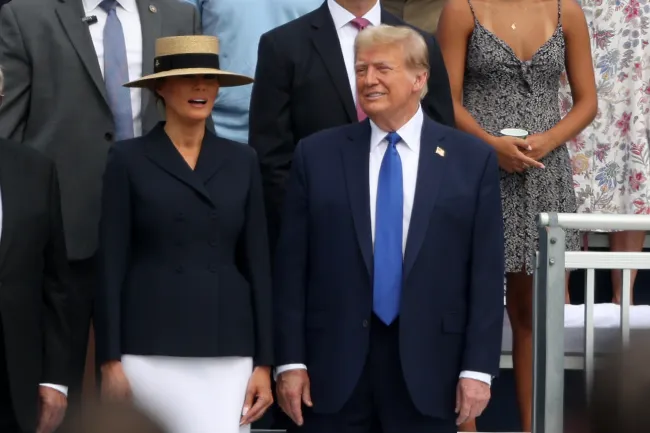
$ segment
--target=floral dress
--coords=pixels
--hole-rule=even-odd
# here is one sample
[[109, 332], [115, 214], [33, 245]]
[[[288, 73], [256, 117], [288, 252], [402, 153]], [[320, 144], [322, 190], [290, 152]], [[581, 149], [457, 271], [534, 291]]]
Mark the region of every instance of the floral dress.
[[[618, 214], [650, 214], [649, 192], [650, 160], [648, 150], [649, 139], [648, 132], [650, 105], [650, 0], [582, 0], [582, 7], [590, 29], [591, 45], [598, 96], [598, 113], [592, 124], [573, 140], [568, 143], [570, 151], [579, 212]], [[571, 97], [566, 76], [563, 76], [560, 94], [561, 111], [565, 115], [571, 107]]]

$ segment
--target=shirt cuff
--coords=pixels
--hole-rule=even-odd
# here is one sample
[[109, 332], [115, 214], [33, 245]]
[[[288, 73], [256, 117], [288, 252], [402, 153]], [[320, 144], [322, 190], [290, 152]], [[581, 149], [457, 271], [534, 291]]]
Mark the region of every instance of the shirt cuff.
[[273, 377], [274, 377], [274, 380], [277, 380], [277, 376], [283, 373], [291, 370], [302, 369], [306, 370], [307, 369], [306, 365], [302, 364], [296, 364], [287, 364], [276, 367]]
[[61, 393], [65, 396], [67, 397], [68, 391], [68, 387], [66, 386], [54, 384], [46, 383], [41, 383], [40, 386], [51, 388]]
[[460, 378], [464, 378], [477, 380], [485, 383], [491, 386], [492, 376], [488, 374], [479, 372], [471, 371], [462, 371], [460, 374]]

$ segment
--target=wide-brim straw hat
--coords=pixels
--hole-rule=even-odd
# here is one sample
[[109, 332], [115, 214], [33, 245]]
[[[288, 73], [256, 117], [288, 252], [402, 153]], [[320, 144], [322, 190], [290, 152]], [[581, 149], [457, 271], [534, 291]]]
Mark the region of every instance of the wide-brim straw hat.
[[232, 87], [250, 84], [254, 81], [251, 77], [221, 70], [219, 66], [219, 43], [218, 38], [211, 36], [198, 36], [180, 36], [160, 38], [156, 40], [154, 63], [154, 72], [139, 79], [124, 84], [125, 87], [132, 87], [149, 88], [159, 79], [167, 77], [190, 75], [217, 75], [220, 87]]

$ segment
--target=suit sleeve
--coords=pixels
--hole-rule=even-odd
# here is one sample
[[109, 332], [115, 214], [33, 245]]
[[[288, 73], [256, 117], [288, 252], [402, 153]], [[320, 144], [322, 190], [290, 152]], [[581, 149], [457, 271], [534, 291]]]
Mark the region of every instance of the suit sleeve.
[[277, 47], [269, 34], [264, 34], [260, 40], [258, 50], [258, 59], [251, 99], [249, 125], [249, 145], [256, 150], [260, 162], [269, 228], [269, 236], [271, 247], [275, 246], [279, 232], [280, 218], [286, 183], [290, 170], [295, 144], [291, 124], [290, 102], [291, 80], [290, 71], [283, 54]]
[[307, 188], [302, 148], [300, 143], [296, 150], [291, 175], [288, 182], [286, 199], [282, 216], [282, 228], [279, 239], [276, 254], [274, 273], [274, 317], [276, 321], [275, 332], [276, 365], [306, 364], [305, 347], [305, 309], [307, 272], [309, 253], [308, 189]]
[[26, 119], [29, 109], [31, 90], [31, 66], [18, 23], [15, 16], [12, 3], [9, 3], [0, 8], [0, 63], [4, 76], [4, 96], [2, 105], [0, 109], [0, 137], [6, 138], [19, 142], [23, 142]]
[[504, 235], [498, 165], [495, 152], [490, 150], [480, 182], [474, 221], [469, 296], [468, 316], [462, 370], [476, 371], [496, 376], [499, 370], [504, 308], [503, 302], [504, 288]]
[[448, 76], [441, 51], [435, 37], [426, 34], [425, 39], [429, 48], [430, 76], [428, 82], [428, 91], [422, 102], [424, 111], [434, 120], [447, 126], [454, 127], [455, 123], [453, 104]]
[[255, 366], [273, 366], [272, 283], [264, 204], [259, 166], [257, 159], [253, 154], [251, 158], [250, 179], [250, 186], [247, 204], [243, 236], [240, 240], [239, 254], [241, 266], [252, 289], [255, 324], [255, 330], [256, 346], [254, 360]]
[[70, 285], [66, 247], [62, 217], [58, 179], [54, 164], [50, 162], [49, 187], [49, 236], [44, 253], [43, 317], [42, 322], [44, 338], [44, 361], [41, 382], [67, 386], [69, 377], [68, 365], [70, 349], [70, 329], [67, 321], [69, 308], [68, 303], [70, 292]]
[[99, 365], [109, 361], [119, 361], [121, 357], [120, 331], [121, 315], [121, 294], [125, 277], [127, 272], [130, 253], [132, 221], [130, 183], [126, 163], [122, 154], [114, 145], [109, 151], [108, 160], [103, 179], [102, 204], [99, 232], [98, 262], [99, 272], [99, 278], [95, 303], [95, 328], [97, 355]]

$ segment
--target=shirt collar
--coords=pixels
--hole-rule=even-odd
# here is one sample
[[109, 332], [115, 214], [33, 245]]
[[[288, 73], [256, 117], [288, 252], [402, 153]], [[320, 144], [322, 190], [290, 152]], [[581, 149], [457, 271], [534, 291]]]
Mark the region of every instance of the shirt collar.
[[[419, 153], [421, 135], [424, 119], [422, 109], [420, 107], [412, 118], [404, 125], [400, 129], [396, 131], [401, 138], [401, 142], [405, 144], [408, 148], [414, 152]], [[384, 131], [380, 128], [370, 119], [371, 132], [370, 149], [371, 152], [383, 142], [384, 142], [389, 131]]]
[[[96, 10], [99, 6], [102, 0], [83, 0], [83, 5], [85, 13], [89, 14]], [[118, 4], [124, 9], [129, 12], [133, 12], [137, 10], [136, 0], [118, 0]]]
[[[354, 15], [333, 0], [327, 0], [328, 8], [333, 19], [336, 30], [340, 29], [356, 18]], [[362, 17], [366, 19], [370, 22], [372, 26], [377, 26], [381, 24], [381, 9], [379, 0], [377, 1], [371, 10]]]

